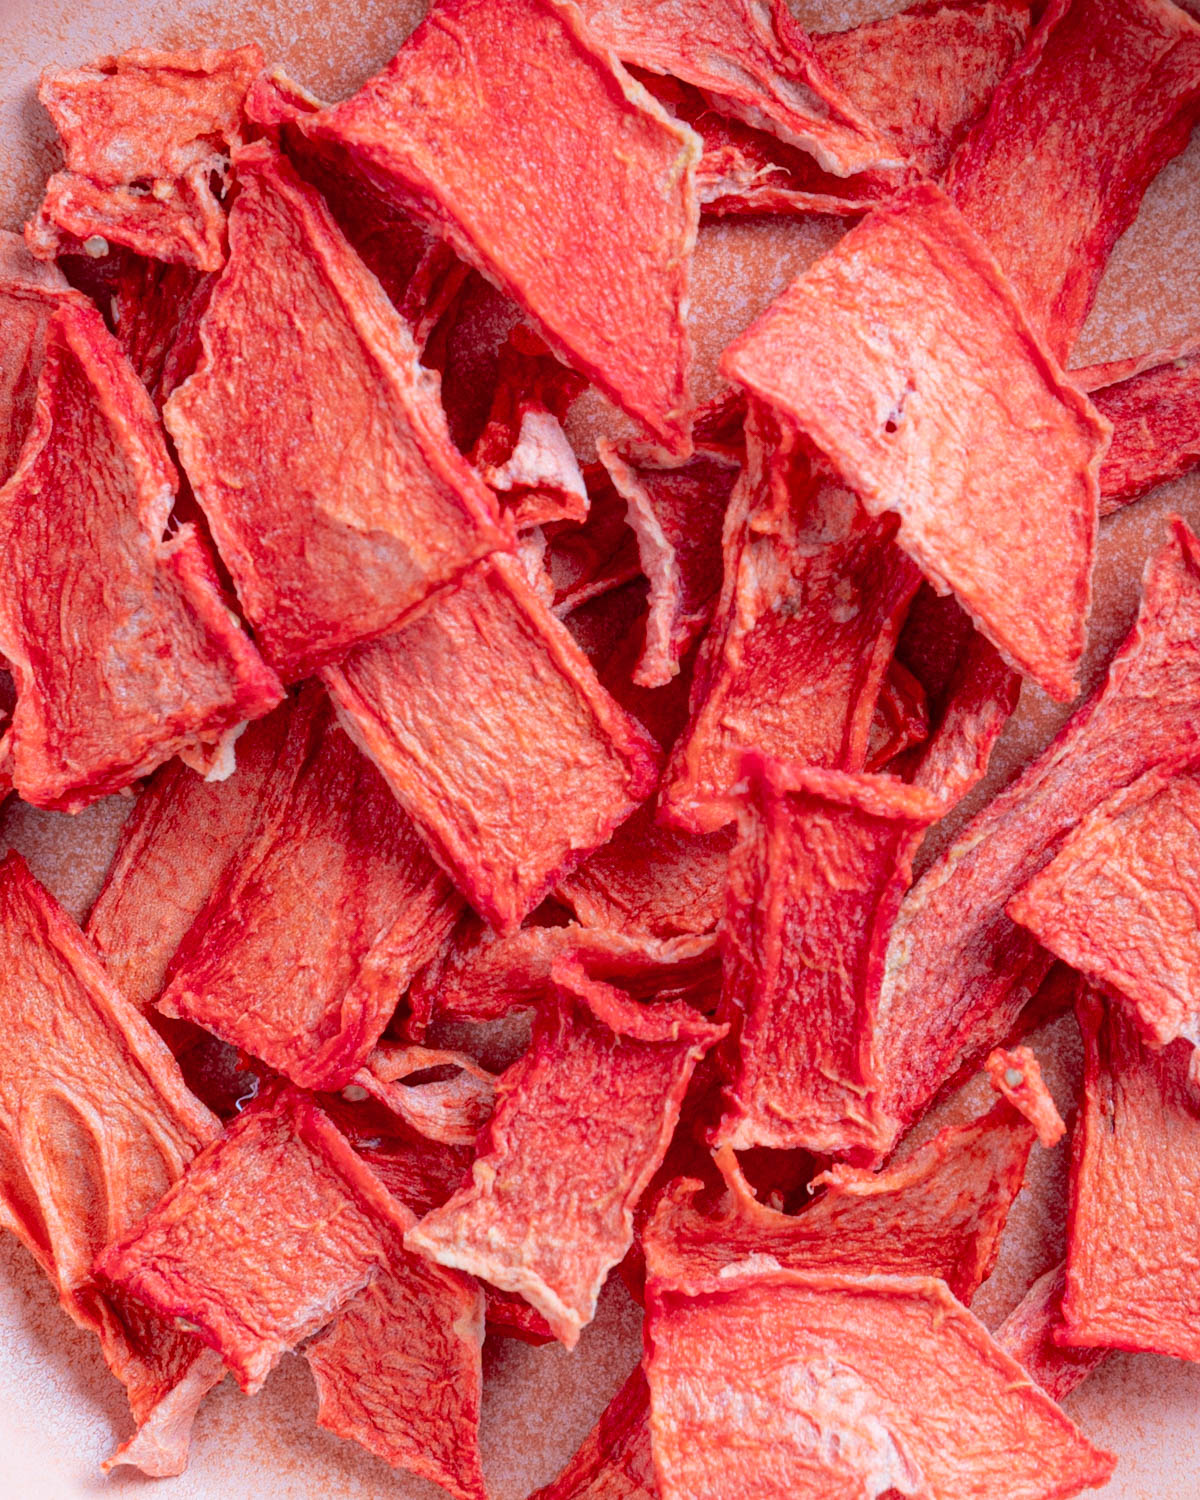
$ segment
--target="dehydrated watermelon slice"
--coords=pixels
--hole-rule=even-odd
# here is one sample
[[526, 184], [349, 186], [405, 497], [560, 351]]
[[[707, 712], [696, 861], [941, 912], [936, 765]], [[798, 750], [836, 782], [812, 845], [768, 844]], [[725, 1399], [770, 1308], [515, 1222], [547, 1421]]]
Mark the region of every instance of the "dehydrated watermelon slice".
[[107, 1283], [135, 1297], [166, 1318], [182, 1318], [204, 1343], [219, 1351], [247, 1394], [258, 1390], [280, 1356], [323, 1327], [378, 1274], [388, 1270], [410, 1218], [310, 1098], [287, 1087], [261, 1095], [191, 1165], [139, 1225], [121, 1235], [98, 1257], [97, 1270]]
[[0, 548], [7, 566], [0, 594], [0, 651], [11, 665], [18, 693], [10, 734], [16, 787], [26, 801], [72, 812], [148, 773], [173, 755], [212, 744], [241, 722], [265, 714], [280, 697], [280, 685], [239, 628], [219, 593], [208, 554], [189, 525], [164, 541], [176, 480], [149, 397], [95, 310], [72, 301], [63, 303], [50, 322], [33, 423], [16, 470], [0, 493]]
[[172, 391], [194, 370], [199, 354], [199, 325], [216, 277], [181, 265], [130, 257], [117, 278], [111, 304], [113, 329], [124, 351], [160, 411]]
[[267, 144], [260, 143], [238, 155], [239, 192], [230, 220], [231, 258], [210, 299], [199, 331], [203, 354], [197, 370], [168, 400], [163, 415], [262, 651], [287, 681], [301, 678], [361, 641], [390, 630], [407, 611], [488, 551], [505, 544], [491, 496], [449, 441], [433, 377], [421, 368], [412, 334], [337, 227], [321, 200]]
[[[495, 1101], [495, 1078], [465, 1053], [382, 1042], [372, 1052], [354, 1080], [399, 1117], [406, 1125], [429, 1139], [451, 1145], [472, 1145], [491, 1115]], [[443, 1075], [436, 1078], [415, 1078], [433, 1072]]]
[[207, 48], [191, 52], [166, 53], [135, 49], [79, 69], [43, 74], [38, 94], [60, 133], [67, 170], [51, 176], [42, 205], [26, 233], [36, 254], [49, 258], [99, 236], [149, 257], [214, 271], [223, 264], [224, 211], [211, 182], [223, 182], [230, 152], [240, 139], [242, 101], [264, 58], [256, 45], [225, 51]]
[[255, 829], [262, 795], [288, 724], [288, 705], [282, 706], [249, 726], [236, 740], [236, 769], [225, 780], [207, 781], [179, 761], [171, 761], [155, 774], [122, 827], [121, 838], [85, 927], [108, 971], [125, 997], [142, 1011], [149, 1009], [162, 990], [169, 963], [191, 925], [212, 895], [225, 869]]
[[1197, 930], [1195, 900], [1200, 874], [1200, 783], [1192, 773], [1174, 776], [1154, 769], [1096, 808], [1074, 830], [1053, 860], [1008, 903], [1008, 914], [1032, 932], [1042, 945], [1096, 982], [1110, 988], [1127, 1000], [1148, 1036], [1161, 1046], [1181, 1037], [1200, 1044], [1200, 934]]
[[898, 757], [923, 744], [928, 738], [930, 724], [927, 697], [923, 684], [898, 660], [893, 658], [877, 699], [868, 742], [865, 770], [873, 773], [884, 769]]
[[1146, 1045], [1124, 1008], [1084, 989], [1077, 1009], [1086, 1047], [1083, 1105], [1075, 1132], [1065, 1294], [1062, 1303], [1063, 1328], [1055, 1335], [1064, 1345], [1148, 1350], [1191, 1360], [1200, 1359], [1200, 1301], [1193, 1269], [1195, 1236], [1191, 1227], [1200, 1201], [1200, 1116], [1189, 1068], [1194, 1049], [1180, 1041], [1158, 1050]]
[[[330, 1326], [305, 1348], [304, 1355], [315, 1377], [319, 1399], [317, 1422], [342, 1437], [354, 1440], [387, 1462], [441, 1485], [458, 1500], [487, 1500], [479, 1451], [484, 1298], [475, 1279], [443, 1268], [404, 1250], [397, 1236], [388, 1247], [388, 1265], [337, 1314]], [[395, 1218], [415, 1224], [416, 1216], [396, 1204]]]
[[1001, 1048], [994, 1049], [987, 1058], [986, 1069], [994, 1087], [1029, 1120], [1036, 1130], [1041, 1145], [1048, 1149], [1056, 1145], [1066, 1133], [1066, 1127], [1042, 1078], [1040, 1066], [1034, 1053], [1028, 1046], [1019, 1046], [1011, 1051]]
[[43, 366], [49, 322], [59, 307], [68, 304], [85, 307], [83, 296], [69, 289], [64, 279], [59, 286], [36, 282], [19, 267], [20, 275], [0, 280], [0, 307], [6, 335], [0, 350], [0, 484], [6, 483], [14, 472], [35, 415], [39, 378]]
[[1086, 318], [1112, 247], [1134, 218], [1146, 188], [1161, 168], [1184, 148], [1200, 110], [1200, 25], [1179, 7], [1154, 0], [1050, 0], [1022, 55], [992, 97], [989, 109], [958, 150], [946, 177], [948, 192], [973, 228], [984, 238], [1016, 288], [1030, 320], [1058, 359], [1065, 360]]
[[717, 1141], [741, 1149], [760, 1146], [838, 1154], [879, 1147], [879, 1127], [871, 1109], [873, 1008], [891, 917], [903, 894], [896, 869], [897, 850], [941, 813], [941, 805], [930, 793], [894, 780], [787, 766], [748, 755], [742, 769], [751, 787], [730, 864], [720, 1016], [732, 1026], [721, 1057], [727, 1083]]
[[723, 1274], [773, 1263], [791, 1269], [825, 1269], [867, 1274], [915, 1274], [941, 1277], [960, 1300], [968, 1302], [993, 1269], [1009, 1210], [1021, 1187], [1035, 1132], [1008, 1103], [998, 1103], [985, 1116], [947, 1127], [922, 1145], [904, 1151], [881, 1172], [838, 1165], [817, 1177], [810, 1187], [824, 1192], [796, 1214], [780, 1213], [755, 1199], [732, 1151], [724, 1146], [716, 1155], [725, 1181], [725, 1197], [711, 1210], [701, 1208], [699, 1181], [680, 1179], [662, 1196], [642, 1233], [647, 1277], [665, 1282]]
[[523, 307], [551, 346], [674, 452], [688, 448], [687, 335], [683, 319], [689, 262], [698, 215], [693, 178], [699, 143], [691, 131], [676, 123], [585, 37], [575, 6], [557, 0], [441, 0], [384, 71], [334, 109], [297, 121], [304, 134], [348, 146], [369, 178], [401, 207], [439, 228], [456, 251]]
[[621, 1260], [633, 1238], [632, 1210], [666, 1152], [692, 1071], [723, 1031], [684, 1004], [669, 1002], [642, 1005], [610, 986], [587, 980], [581, 970], [563, 964], [555, 968], [559, 1002], [540, 1014], [530, 1051], [501, 1077], [495, 1111], [482, 1141], [470, 1183], [411, 1230], [405, 1243], [442, 1264], [473, 1272], [503, 1289], [519, 1293], [544, 1315], [557, 1337], [570, 1348], [594, 1314], [597, 1295], [607, 1271]]
[[377, 771], [337, 724], [324, 693], [314, 683], [301, 696], [261, 800], [258, 827], [230, 864], [176, 952], [158, 1007], [164, 1015], [193, 1021], [256, 1056], [304, 1087], [334, 1089], [349, 1082], [381, 1034], [414, 973], [436, 953], [458, 918], [462, 904]]
[[661, 0], [649, 5], [622, 0], [581, 0], [580, 8], [588, 31], [599, 45], [641, 69], [674, 77], [699, 88], [719, 109], [812, 154], [823, 168], [844, 177], [868, 169], [900, 168], [905, 163], [901, 152], [826, 74], [811, 40], [795, 21], [783, 0]]
[[1101, 1348], [1068, 1348], [1057, 1342], [1057, 1334], [1063, 1327], [1061, 1305], [1065, 1284], [1065, 1265], [1059, 1264], [1045, 1273], [1033, 1283], [1024, 1297], [995, 1331], [996, 1342], [1024, 1367], [1042, 1389], [1055, 1401], [1061, 1401], [1107, 1359], [1109, 1350]]
[[[224, 1373], [189, 1336], [120, 1296], [95, 1287], [92, 1263], [111, 1235], [125, 1232], [150, 1210], [198, 1151], [217, 1136], [220, 1124], [188, 1091], [166, 1047], [119, 992], [84, 937], [14, 853], [0, 865], [0, 943], [4, 1024], [0, 1028], [0, 1225], [18, 1235], [56, 1287], [63, 1307], [79, 1325], [97, 1334], [110, 1369], [125, 1383], [138, 1431], [120, 1462], [133, 1462], [153, 1474], [179, 1474], [186, 1463], [191, 1415], [202, 1396]], [[179, 1407], [176, 1421], [163, 1431], [167, 1412]]]
[[893, 544], [895, 519], [870, 520], [851, 493], [812, 474], [791, 430], [777, 428], [765, 412], [755, 411], [747, 425], [749, 458], [731, 498], [725, 521], [723, 586], [712, 625], [701, 647], [692, 684], [690, 721], [672, 750], [660, 795], [665, 818], [694, 832], [710, 832], [737, 817], [742, 755], [752, 750], [799, 763], [857, 772], [866, 758], [875, 703], [906, 607], [920, 579], [916, 569]]
[[1157, 486], [1191, 471], [1200, 461], [1200, 348], [1191, 345], [1178, 350], [1071, 372], [1071, 378], [1089, 393], [1096, 408], [1113, 425], [1113, 437], [1100, 472], [1100, 514], [1109, 514]]
[[1073, 717], [1048, 749], [960, 832], [905, 898], [891, 936], [878, 1011], [876, 1062], [881, 1082], [880, 1109], [893, 1120], [895, 1134], [916, 1117], [940, 1085], [973, 1057], [981, 1058], [1009, 1034], [1017, 1016], [1036, 991], [1050, 966], [1051, 956], [1006, 914], [1005, 905], [1056, 854], [1073, 827], [1106, 797], [1154, 767], [1181, 767], [1200, 756], [1200, 548], [1185, 524], [1175, 520], [1171, 542], [1148, 564], [1138, 621], [1110, 665], [1105, 684]]
[[721, 591], [722, 569], [721, 541], [726, 511], [739, 470], [737, 464], [721, 456], [699, 455], [684, 465], [667, 469], [640, 468], [625, 460], [614, 448], [602, 442], [599, 452], [615, 487], [626, 502], [628, 521], [636, 536], [642, 569], [650, 584], [644, 650], [632, 678], [638, 685], [660, 688], [678, 673], [683, 656], [708, 624]]
[[974, 621], [1017, 667], [1062, 700], [1075, 696], [1074, 673], [1084, 648], [1097, 515], [1098, 471], [1110, 429], [1043, 347], [993, 256], [938, 189], [926, 183], [875, 211], [794, 284], [724, 353], [722, 371], [797, 423], [874, 516], [899, 515], [897, 540], [941, 592], [952, 589]]
[[649, 1391], [644, 1373], [639, 1363], [601, 1415], [596, 1425], [556, 1480], [530, 1495], [530, 1500], [659, 1500], [649, 1436]]
[[[1109, 1480], [1116, 1460], [1093, 1446], [938, 1280], [765, 1270], [754, 1276], [697, 1281], [658, 1290], [651, 1300], [646, 1356], [654, 1460], [663, 1500], [727, 1500], [737, 1494], [762, 1500], [840, 1500], [895, 1491], [926, 1500], [1026, 1500], [1029, 1496], [1066, 1497]], [[970, 1433], [968, 1441], [947, 1441], [947, 1432]]]
[[516, 561], [498, 556], [478, 566], [398, 632], [360, 648], [324, 675], [344, 722], [378, 766], [442, 864], [477, 911], [500, 930], [510, 930], [653, 790], [657, 775], [655, 747], [643, 730], [603, 690], [582, 653], [525, 582]]

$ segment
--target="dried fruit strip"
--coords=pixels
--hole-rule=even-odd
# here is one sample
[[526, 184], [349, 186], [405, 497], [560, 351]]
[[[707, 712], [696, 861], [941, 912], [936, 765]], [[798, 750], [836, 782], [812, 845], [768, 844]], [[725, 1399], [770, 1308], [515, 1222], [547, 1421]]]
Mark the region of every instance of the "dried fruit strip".
[[1061, 1401], [1108, 1358], [1107, 1349], [1069, 1348], [1057, 1342], [1057, 1334], [1064, 1328], [1061, 1309], [1062, 1296], [1065, 1288], [1065, 1266], [1061, 1264], [1052, 1268], [1034, 1282], [1020, 1302], [995, 1331], [996, 1342], [1023, 1366], [1043, 1390], [1055, 1401]]
[[392, 629], [406, 612], [504, 540], [491, 496], [450, 442], [433, 377], [422, 369], [411, 332], [336, 225], [318, 195], [264, 141], [238, 154], [239, 194], [231, 215], [229, 264], [213, 291], [199, 329], [203, 355], [195, 373], [169, 398], [163, 415], [263, 652], [286, 680], [298, 680], [361, 641]]
[[347, 727], [377, 765], [442, 864], [477, 911], [500, 930], [510, 930], [653, 790], [657, 773], [656, 749], [643, 730], [604, 692], [583, 654], [530, 588], [513, 559], [499, 557], [483, 562], [401, 630], [354, 651], [339, 667], [326, 669], [325, 679]]

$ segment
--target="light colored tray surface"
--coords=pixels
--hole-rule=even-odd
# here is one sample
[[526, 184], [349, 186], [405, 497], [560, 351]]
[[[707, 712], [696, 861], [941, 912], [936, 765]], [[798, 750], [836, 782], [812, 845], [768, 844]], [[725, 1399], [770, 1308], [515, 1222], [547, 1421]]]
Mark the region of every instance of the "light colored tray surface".
[[[200, 1411], [189, 1470], [177, 1479], [152, 1482], [124, 1469], [105, 1481], [98, 1463], [130, 1426], [123, 1394], [104, 1367], [94, 1340], [71, 1326], [25, 1252], [6, 1237], [0, 1240], [0, 1498], [51, 1500], [135, 1492], [163, 1500], [310, 1500], [317, 1496], [431, 1500], [445, 1492], [401, 1474], [314, 1427], [315, 1393], [303, 1362], [286, 1359], [260, 1395], [247, 1401], [228, 1379]], [[0, 225], [17, 228], [34, 205], [55, 153], [33, 87], [41, 67], [75, 64], [131, 46], [233, 45], [257, 39], [268, 58], [325, 97], [340, 98], [386, 61], [423, 9], [418, 0], [226, 0], [0, 0]], [[517, 1500], [555, 1475], [640, 1355], [640, 1315], [615, 1278], [574, 1354], [491, 1339], [485, 1350], [484, 1457], [494, 1500]], [[1118, 246], [1074, 361], [1081, 364], [1162, 347], [1200, 330], [1200, 138], [1153, 184], [1138, 220]], [[1200, 1500], [1194, 1436], [1200, 1404], [1200, 1368], [1159, 1357], [1119, 1355], [1068, 1399], [1067, 1406], [1093, 1439], [1116, 1450], [1122, 1462], [1105, 1500]], [[694, 295], [721, 310], [716, 327], [698, 349], [701, 385], [710, 381], [718, 352], [831, 238], [832, 227], [819, 223], [728, 223], [702, 231]], [[1164, 516], [1178, 511], [1200, 530], [1200, 479], [1192, 475], [1103, 523], [1087, 684], [1094, 682], [1110, 649], [1132, 618], [1143, 560], [1164, 539]], [[86, 913], [129, 803], [111, 798], [77, 817], [41, 813], [11, 801], [0, 813], [0, 846], [15, 845], [77, 916]], [[1014, 1209], [999, 1268], [975, 1302], [984, 1317], [1002, 1316], [1031, 1277], [1059, 1257], [1062, 1242], [1066, 1147], [1035, 1155], [1031, 1180]], [[990, 792], [1045, 742], [1064, 714], [1029, 689], [995, 756]], [[1062, 1109], [1071, 1108], [1078, 1066], [1078, 1038], [1067, 1021], [1037, 1040]], [[813, 29], [832, 30], [899, 8], [885, 0], [801, 0], [796, 13]]]

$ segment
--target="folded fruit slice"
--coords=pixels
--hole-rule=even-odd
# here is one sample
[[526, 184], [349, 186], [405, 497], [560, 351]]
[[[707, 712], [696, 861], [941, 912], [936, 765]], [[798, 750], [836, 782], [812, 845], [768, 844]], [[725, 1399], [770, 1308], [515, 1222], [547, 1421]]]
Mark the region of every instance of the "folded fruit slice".
[[690, 720], [673, 747], [660, 796], [666, 818], [694, 832], [711, 832], [737, 817], [742, 755], [754, 750], [792, 762], [859, 771], [866, 757], [875, 705], [906, 607], [920, 579], [916, 567], [894, 546], [895, 518], [871, 519], [847, 490], [814, 474], [799, 448], [795, 432], [755, 406], [747, 421], [748, 459], [725, 514], [723, 583], [712, 624], [702, 644], [692, 682]]
[[[465, 1053], [382, 1042], [372, 1052], [354, 1080], [400, 1118], [409, 1128], [429, 1139], [449, 1145], [472, 1146], [494, 1110], [496, 1079]], [[415, 1076], [432, 1072], [443, 1076], [424, 1079]]]
[[43, 75], [38, 93], [60, 133], [66, 169], [51, 176], [36, 219], [26, 232], [35, 253], [50, 258], [99, 236], [149, 257], [214, 271], [222, 265], [225, 214], [212, 182], [224, 183], [229, 153], [241, 137], [241, 104], [264, 59], [257, 46], [170, 53], [136, 49], [82, 68]]
[[583, 654], [524, 579], [517, 561], [499, 556], [483, 562], [399, 631], [359, 648], [323, 675], [340, 712], [356, 740], [377, 765], [441, 863], [476, 910], [498, 929], [510, 930], [653, 790], [657, 774], [655, 747], [643, 730], [604, 691]]
[[[404, 1250], [398, 1234], [388, 1244], [388, 1264], [337, 1315], [303, 1352], [316, 1380], [319, 1399], [317, 1422], [341, 1437], [354, 1440], [388, 1463], [441, 1485], [458, 1500], [486, 1500], [479, 1449], [484, 1301], [480, 1286], [471, 1277], [445, 1269]], [[395, 1219], [414, 1225], [417, 1217], [398, 1203], [394, 1208]]]
[[238, 626], [221, 597], [207, 552], [190, 525], [164, 539], [177, 482], [150, 399], [95, 310], [70, 301], [53, 314], [33, 421], [17, 469], [0, 492], [0, 547], [7, 564], [0, 592], [0, 650], [11, 665], [19, 693], [10, 732], [15, 784], [25, 801], [72, 812], [148, 773], [173, 755], [214, 743], [240, 722], [265, 714], [280, 697], [279, 683]]
[[377, 771], [338, 726], [323, 691], [315, 684], [303, 690], [263, 794], [256, 830], [231, 862], [174, 956], [158, 1008], [163, 1014], [197, 1023], [263, 1060], [305, 1088], [333, 1089], [348, 1083], [378, 1039], [414, 973], [435, 954], [459, 916], [462, 904]]
[[280, 1356], [329, 1323], [339, 1310], [390, 1264], [410, 1219], [308, 1095], [287, 1087], [262, 1094], [204, 1151], [139, 1224], [121, 1235], [99, 1255], [97, 1271], [109, 1285], [135, 1297], [165, 1318], [183, 1318], [203, 1342], [219, 1351], [247, 1394], [258, 1390]]
[[201, 1398], [225, 1373], [190, 1336], [118, 1293], [98, 1287], [92, 1277], [93, 1261], [110, 1236], [130, 1230], [180, 1176], [194, 1155], [219, 1134], [219, 1123], [188, 1090], [166, 1047], [115, 987], [93, 950], [51, 896], [33, 880], [20, 856], [11, 853], [0, 866], [0, 933], [3, 1021], [0, 1031], [0, 1224], [19, 1237], [54, 1284], [64, 1308], [80, 1326], [97, 1334], [112, 1372], [125, 1384], [138, 1433], [114, 1461], [140, 1463], [148, 1473], [179, 1474], [186, 1463], [191, 1417]]
[[1147, 1046], [1122, 1006], [1103, 1002], [1096, 992], [1082, 991], [1078, 1012], [1086, 1046], [1083, 1104], [1075, 1142], [1062, 1329], [1055, 1335], [1064, 1345], [1148, 1350], [1191, 1360], [1200, 1359], [1200, 1309], [1193, 1270], [1194, 1234], [1191, 1228], [1200, 1200], [1200, 1123], [1188, 1067], [1194, 1050], [1180, 1041], [1158, 1050]]
[[1191, 471], [1200, 461], [1200, 348], [1190, 346], [1174, 351], [1070, 372], [1073, 380], [1089, 393], [1096, 408], [1113, 425], [1113, 437], [1100, 471], [1100, 513], [1108, 514], [1158, 486]]
[[1154, 767], [1181, 767], [1200, 756], [1200, 548], [1185, 524], [1175, 520], [1171, 542], [1148, 563], [1138, 620], [1110, 665], [1105, 682], [1023, 774], [963, 829], [906, 896], [891, 935], [878, 1009], [876, 1060], [881, 1086], [879, 1106], [897, 1134], [918, 1115], [937, 1089], [965, 1064], [1002, 1042], [1050, 968], [1051, 956], [1006, 914], [1006, 903], [1056, 855], [1072, 828], [1104, 799]]
[[721, 1053], [726, 1089], [716, 1141], [740, 1149], [759, 1146], [837, 1154], [878, 1148], [878, 1125], [869, 1106], [875, 1082], [872, 1068], [873, 1006], [887, 934], [903, 892], [896, 873], [897, 851], [941, 814], [941, 804], [928, 792], [894, 780], [787, 766], [748, 755], [742, 769], [750, 788], [730, 868], [720, 1017], [732, 1026]]
[[1065, 1265], [1059, 1264], [1045, 1273], [1033, 1283], [1021, 1301], [995, 1331], [996, 1342], [1023, 1366], [1043, 1390], [1055, 1401], [1061, 1401], [1107, 1359], [1109, 1350], [1102, 1348], [1067, 1348], [1056, 1340], [1064, 1326], [1061, 1307], [1065, 1284]]
[[1062, 700], [1071, 698], [1086, 636], [1096, 524], [1099, 466], [1109, 427], [1064, 375], [1029, 323], [992, 254], [937, 188], [927, 184], [910, 189], [874, 212], [788, 289], [722, 356], [723, 372], [798, 424], [872, 515], [899, 514], [897, 540], [941, 592], [952, 590], [975, 622], [1012, 663]]
[[688, 268], [698, 215], [693, 181], [699, 141], [636, 87], [615, 61], [584, 36], [575, 6], [555, 0], [441, 0], [385, 70], [340, 106], [297, 121], [304, 134], [348, 146], [369, 178], [401, 207], [439, 228], [457, 252], [523, 307], [550, 345], [673, 451], [688, 447], [686, 303]]
[[1194, 775], [1152, 770], [1097, 807], [1071, 834], [1053, 860], [1008, 903], [1008, 913], [1057, 956], [1128, 1003], [1146, 1034], [1160, 1046], [1182, 1037], [1200, 1044], [1200, 944], [1194, 902], [1200, 871], [1200, 785]]
[[822, 167], [843, 177], [870, 168], [902, 167], [904, 157], [825, 73], [813, 44], [781, 0], [756, 5], [749, 0], [663, 0], [651, 5], [628, 4], [626, 0], [582, 0], [581, 11], [593, 40], [628, 63], [651, 72], [669, 75], [698, 87], [717, 108], [813, 154]]
[[1087, 316], [1111, 250], [1135, 216], [1147, 186], [1163, 166], [1184, 148], [1200, 110], [1200, 25], [1180, 7], [1162, 0], [1051, 0], [1023, 53], [994, 94], [988, 111], [959, 149], [947, 175], [947, 191], [975, 230], [983, 237], [1015, 286], [1030, 319], [1057, 358], [1064, 361]]
[[256, 827], [262, 796], [288, 724], [289, 708], [286, 703], [246, 728], [235, 743], [235, 771], [223, 780], [208, 781], [176, 759], [163, 766], [145, 788], [123, 826], [117, 849], [87, 921], [86, 930], [121, 992], [139, 1009], [146, 1012], [161, 993], [169, 964], [190, 926], [215, 891], [223, 872]]
[[543, 1314], [558, 1338], [570, 1348], [593, 1316], [602, 1280], [628, 1249], [633, 1237], [632, 1210], [666, 1152], [692, 1071], [723, 1031], [681, 1002], [638, 1003], [616, 988], [586, 979], [579, 969], [556, 967], [557, 1002], [540, 1013], [530, 1051], [500, 1078], [496, 1106], [472, 1171], [472, 1181], [410, 1232], [405, 1243], [440, 1263], [467, 1270], [506, 1290], [518, 1292]]
[[433, 377], [421, 368], [411, 332], [337, 227], [322, 201], [265, 142], [238, 153], [239, 194], [230, 218], [230, 261], [213, 292], [199, 330], [203, 354], [196, 372], [170, 397], [163, 415], [263, 652], [286, 680], [298, 680], [354, 644], [392, 628], [404, 613], [483, 554], [504, 543], [491, 496], [449, 441]]
[[1094, 1447], [938, 1281], [922, 1278], [854, 1276], [815, 1272], [767, 1271], [730, 1280], [718, 1278], [656, 1289], [651, 1298], [646, 1365], [651, 1394], [651, 1435], [662, 1500], [729, 1500], [744, 1494], [767, 1500], [838, 1500], [895, 1491], [924, 1500], [1025, 1500], [1032, 1495], [1066, 1497], [1108, 1481], [1116, 1460]]

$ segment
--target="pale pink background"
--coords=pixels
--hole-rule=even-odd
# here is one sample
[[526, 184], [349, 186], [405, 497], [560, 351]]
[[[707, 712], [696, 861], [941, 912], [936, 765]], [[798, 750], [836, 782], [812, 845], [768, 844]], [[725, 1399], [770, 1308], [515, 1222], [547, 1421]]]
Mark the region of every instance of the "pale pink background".
[[[24, 1251], [0, 1239], [0, 1500], [69, 1500], [106, 1491], [172, 1500], [308, 1500], [317, 1495], [427, 1500], [443, 1492], [392, 1470], [313, 1426], [315, 1398], [305, 1365], [287, 1359], [258, 1397], [246, 1401], [228, 1380], [207, 1402], [197, 1422], [192, 1465], [179, 1479], [151, 1482], [126, 1470], [102, 1480], [98, 1462], [129, 1426], [123, 1395], [102, 1364], [94, 1341], [70, 1325]], [[55, 158], [32, 88], [39, 70], [129, 47], [260, 42], [268, 58], [328, 97], [341, 97], [387, 59], [423, 8], [418, 0], [332, 0], [304, 5], [277, 0], [0, 0], [0, 225], [19, 228]], [[516, 1500], [555, 1475], [640, 1354], [639, 1314], [615, 1279], [574, 1355], [500, 1339], [487, 1344], [483, 1443], [487, 1476], [496, 1500]], [[1081, 364], [1162, 347], [1200, 328], [1200, 144], [1198, 140], [1153, 186], [1139, 220], [1119, 245], [1075, 361]], [[1116, 1356], [1066, 1403], [1092, 1438], [1117, 1450], [1122, 1462], [1106, 1500], [1200, 1500], [1194, 1437], [1200, 1405], [1200, 1368], [1152, 1356]], [[719, 349], [833, 237], [834, 226], [818, 222], [722, 225], [701, 234], [694, 298], [700, 387], [710, 389]], [[16, 845], [76, 916], [86, 913], [129, 803], [112, 798], [76, 818], [40, 813], [11, 801], [0, 815], [0, 845]], [[1089, 685], [1132, 615], [1143, 558], [1164, 538], [1163, 516], [1178, 509], [1200, 530], [1200, 479], [1176, 483], [1105, 524], [1102, 535]], [[988, 1322], [1003, 1315], [1028, 1280], [1058, 1257], [1062, 1240], [1065, 1147], [1035, 1155], [1029, 1183], [1014, 1209], [1000, 1268], [975, 1303]], [[1064, 716], [1031, 689], [996, 753], [992, 787], [1014, 773]], [[1062, 1109], [1072, 1106], [1079, 1043], [1071, 1022], [1061, 1022], [1039, 1041]], [[796, 13], [814, 29], [838, 29], [898, 8], [886, 0], [801, 0]], [[589, 420], [608, 420], [597, 402]]]

